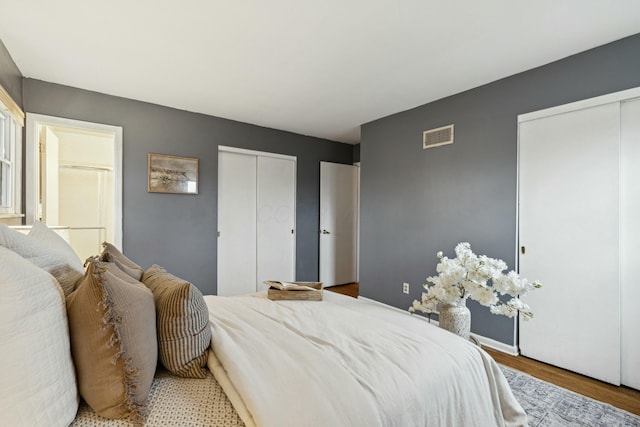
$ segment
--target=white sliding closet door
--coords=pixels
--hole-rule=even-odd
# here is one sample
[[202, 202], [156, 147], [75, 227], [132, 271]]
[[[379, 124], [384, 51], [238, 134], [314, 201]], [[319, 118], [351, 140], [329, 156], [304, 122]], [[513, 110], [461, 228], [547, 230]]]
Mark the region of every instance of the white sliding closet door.
[[265, 280], [295, 281], [295, 217], [296, 163], [295, 157], [224, 147], [219, 149], [218, 189], [218, 295], [227, 296], [251, 293], [267, 288], [261, 283]]
[[256, 195], [257, 157], [242, 154], [220, 151], [218, 159], [218, 262], [217, 269], [218, 273], [217, 290], [217, 295], [228, 296], [256, 292], [256, 236], [257, 224]]
[[621, 237], [621, 341], [621, 383], [640, 390], [640, 335], [637, 330], [640, 323], [640, 263], [638, 259], [640, 252], [640, 169], [638, 165], [640, 161], [640, 98], [621, 103]]
[[618, 102], [523, 122], [519, 127], [519, 208], [520, 274], [531, 279], [539, 279], [544, 287], [529, 294], [525, 299], [535, 313], [534, 320], [520, 323], [520, 347], [523, 355], [594, 377], [615, 384], [620, 383], [620, 272], [619, 230], [620, 224], [619, 195], [619, 139], [620, 111]]
[[257, 276], [258, 290], [262, 285], [264, 280], [295, 281], [295, 177], [296, 171], [295, 162], [287, 159], [267, 157], [257, 157], [257, 166]]

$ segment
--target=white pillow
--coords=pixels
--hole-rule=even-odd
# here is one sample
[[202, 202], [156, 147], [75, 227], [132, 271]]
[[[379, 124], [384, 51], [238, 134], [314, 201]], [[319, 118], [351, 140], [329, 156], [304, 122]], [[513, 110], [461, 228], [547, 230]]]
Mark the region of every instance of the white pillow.
[[83, 263], [69, 243], [58, 233], [42, 222], [36, 221], [29, 232], [28, 236], [37, 240], [59, 253], [66, 259], [75, 270], [84, 271]]
[[75, 418], [78, 407], [78, 397], [74, 366], [72, 361], [64, 296], [56, 279], [49, 274], [10, 250], [0, 246], [0, 349], [0, 377], [2, 381], [0, 388], [0, 417], [4, 426], [68, 426]]
[[[28, 236], [11, 229], [7, 225], [0, 224], [0, 246], [6, 247], [54, 276], [58, 281], [64, 292], [65, 296], [70, 294], [74, 290], [75, 284], [85, 275], [82, 263], [73, 250], [65, 250], [61, 244], [67, 245], [65, 241], [51, 230], [41, 230], [35, 233], [41, 237], [39, 238]], [[53, 235], [47, 236], [47, 231]]]

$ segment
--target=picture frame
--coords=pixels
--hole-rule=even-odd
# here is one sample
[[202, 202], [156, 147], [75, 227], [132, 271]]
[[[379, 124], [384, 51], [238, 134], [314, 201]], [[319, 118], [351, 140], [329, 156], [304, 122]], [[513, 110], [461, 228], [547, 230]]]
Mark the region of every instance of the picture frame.
[[170, 155], [153, 153], [148, 153], [148, 192], [180, 194], [198, 194], [198, 178], [199, 158], [193, 158]]

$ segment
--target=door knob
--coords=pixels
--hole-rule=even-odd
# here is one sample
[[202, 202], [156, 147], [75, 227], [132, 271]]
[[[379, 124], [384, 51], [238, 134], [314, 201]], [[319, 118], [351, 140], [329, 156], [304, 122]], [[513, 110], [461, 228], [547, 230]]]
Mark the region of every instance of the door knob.
[[320, 232], [323, 234], [330, 234], [330, 232], [325, 229], [324, 229]]

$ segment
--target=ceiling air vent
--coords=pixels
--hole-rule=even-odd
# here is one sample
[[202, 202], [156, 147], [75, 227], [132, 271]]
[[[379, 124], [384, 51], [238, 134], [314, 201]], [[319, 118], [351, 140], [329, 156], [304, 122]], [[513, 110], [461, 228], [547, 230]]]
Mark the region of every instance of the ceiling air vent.
[[423, 149], [431, 148], [444, 145], [451, 144], [453, 143], [454, 133], [454, 124], [442, 127], [426, 131], [423, 132]]

